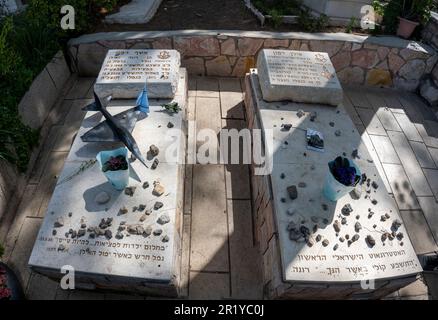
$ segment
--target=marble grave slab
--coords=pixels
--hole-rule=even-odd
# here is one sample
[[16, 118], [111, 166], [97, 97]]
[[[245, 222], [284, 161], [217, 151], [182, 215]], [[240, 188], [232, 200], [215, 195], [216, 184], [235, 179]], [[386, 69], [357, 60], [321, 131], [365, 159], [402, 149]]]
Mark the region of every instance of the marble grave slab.
[[[264, 101], [256, 72], [253, 72], [251, 82], [257, 106], [258, 117], [263, 131], [272, 130], [274, 142], [267, 145], [267, 150], [272, 158], [273, 168], [270, 178], [272, 186], [273, 202], [279, 239], [283, 277], [284, 281], [321, 283], [354, 282], [363, 280], [400, 278], [420, 273], [422, 269], [414, 250], [404, 224], [394, 231], [393, 222], [402, 220], [394, 201], [386, 191], [384, 184], [368, 151], [342, 104], [335, 108], [329, 108], [323, 105], [314, 105], [289, 102], [277, 103]], [[352, 158], [353, 150], [357, 150], [358, 157], [354, 160], [371, 181], [358, 187], [359, 197], [354, 197], [348, 194], [336, 202], [329, 201], [321, 194], [326, 172], [328, 168], [327, 163], [340, 155]], [[307, 150], [305, 135], [307, 128], [315, 129], [323, 133], [325, 141], [325, 153]], [[310, 231], [310, 242], [291, 240], [289, 234], [291, 223], [299, 228], [303, 226]], [[297, 186], [298, 196], [294, 201], [288, 196], [287, 187], [292, 185]], [[351, 205], [353, 211], [347, 215], [342, 214], [342, 208], [347, 204]], [[383, 235], [394, 232], [394, 239], [381, 240]], [[372, 246], [365, 240], [369, 235], [376, 241]], [[334, 230], [335, 221], [339, 221], [340, 231]], [[285, 130], [283, 124], [292, 124], [291, 130]], [[359, 238], [349, 243], [356, 234]], [[310, 115], [317, 114], [312, 122]], [[361, 228], [356, 230], [359, 222]], [[376, 188], [372, 186], [374, 180]], [[401, 234], [400, 239], [395, 236]]]
[[[97, 164], [76, 174], [83, 164], [94, 158], [99, 151], [117, 148], [121, 144], [108, 144], [95, 142], [85, 143], [80, 140], [81, 132], [88, 130], [103, 119], [100, 114], [93, 111], [87, 113], [60, 175], [30, 257], [29, 266], [35, 271], [55, 278], [60, 276], [59, 270], [64, 266], [72, 266], [80, 277], [78, 281], [104, 288], [113, 288], [132, 291], [140, 291], [157, 287], [155, 294], [176, 296], [178, 291], [182, 205], [183, 191], [183, 164], [185, 145], [183, 129], [187, 88], [186, 69], [180, 69], [180, 91], [176, 92], [175, 99], [182, 109], [178, 114], [168, 114], [158, 105], [166, 100], [152, 100], [148, 117], [137, 121], [133, 134], [142, 153], [146, 158], [151, 143], [157, 146], [161, 149], [157, 157], [160, 161], [156, 169], [146, 168], [137, 160], [130, 163], [130, 174], [129, 187], [135, 187], [133, 195], [113, 189]], [[135, 105], [135, 100], [116, 100], [107, 108], [110, 113], [117, 113]], [[158, 195], [153, 192], [154, 184], [157, 180], [164, 188], [164, 194]], [[174, 130], [172, 143], [163, 142], [167, 130]], [[103, 192], [110, 196], [107, 202], [99, 203], [96, 198]], [[102, 219], [112, 219], [109, 226], [101, 228]], [[105, 234], [99, 235], [91, 230], [96, 227], [104, 229]], [[165, 155], [168, 148], [172, 148], [174, 157], [167, 158]], [[172, 123], [173, 127], [169, 128], [168, 123]], [[70, 230], [76, 233], [73, 237]]]

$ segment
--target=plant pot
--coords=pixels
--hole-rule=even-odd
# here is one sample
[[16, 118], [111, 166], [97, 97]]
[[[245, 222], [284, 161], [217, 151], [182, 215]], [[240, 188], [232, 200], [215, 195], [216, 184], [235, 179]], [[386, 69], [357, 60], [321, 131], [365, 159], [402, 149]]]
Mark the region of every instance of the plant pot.
[[397, 31], [397, 36], [399, 36], [406, 39], [410, 38], [415, 29], [419, 24], [419, 22], [417, 22], [409, 20], [399, 17], [399, 25]]
[[[5, 275], [6, 279], [6, 286], [11, 292], [11, 294], [9, 298], [3, 298], [6, 300], [23, 300], [25, 299], [22, 287], [17, 277], [13, 271], [5, 264], [0, 262], [0, 277]], [[2, 300], [1, 298], [0, 301]]]
[[[323, 193], [325, 197], [329, 200], [334, 202], [340, 199], [340, 198], [354, 190], [356, 186], [347, 186], [343, 184], [336, 180], [336, 179], [333, 175], [330, 170], [330, 165], [335, 161], [333, 161], [328, 164], [328, 171], [325, 180], [323, 188]], [[359, 168], [353, 161], [349, 159], [349, 164], [356, 169], [356, 175], [361, 175], [361, 172]]]
[[127, 156], [128, 152], [127, 148], [123, 147], [115, 150], [102, 151], [97, 154], [96, 158], [100, 165], [101, 170], [113, 187], [117, 190], [122, 190], [126, 188], [129, 182], [129, 166], [128, 164], [128, 169], [124, 170], [110, 171], [103, 172], [102, 169], [104, 164], [112, 157], [116, 157], [122, 155], [129, 164], [128, 160]]

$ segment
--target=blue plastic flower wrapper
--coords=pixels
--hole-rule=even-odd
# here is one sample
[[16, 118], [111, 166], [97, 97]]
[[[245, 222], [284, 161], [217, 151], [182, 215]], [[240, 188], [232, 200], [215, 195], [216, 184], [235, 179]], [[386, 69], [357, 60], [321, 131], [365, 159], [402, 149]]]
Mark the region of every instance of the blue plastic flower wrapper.
[[[323, 188], [323, 193], [326, 198], [331, 201], [336, 201], [356, 188], [354, 186], [347, 186], [343, 184], [336, 180], [336, 179], [333, 175], [330, 170], [330, 166], [335, 162], [333, 161], [328, 164], [328, 171], [325, 180]], [[350, 165], [356, 169], [356, 175], [361, 176], [361, 172], [359, 168], [352, 160], [348, 159]]]
[[145, 83], [145, 85], [143, 89], [140, 93], [137, 99], [136, 103], [136, 107], [138, 107], [140, 111], [144, 113], [148, 113], [149, 111], [149, 106], [147, 88]]
[[102, 151], [97, 154], [96, 158], [100, 165], [100, 168], [108, 180], [115, 189], [120, 191], [126, 188], [129, 182], [129, 164], [128, 169], [124, 170], [110, 171], [103, 172], [102, 169], [104, 164], [112, 157], [116, 157], [120, 155], [124, 156], [128, 164], [129, 163], [127, 158], [128, 152], [127, 147], [123, 147], [115, 150]]

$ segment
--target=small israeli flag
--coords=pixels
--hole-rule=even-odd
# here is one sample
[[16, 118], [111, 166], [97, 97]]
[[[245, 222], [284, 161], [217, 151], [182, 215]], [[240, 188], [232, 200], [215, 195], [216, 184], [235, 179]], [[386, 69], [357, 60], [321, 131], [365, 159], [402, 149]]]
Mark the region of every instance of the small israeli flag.
[[149, 111], [148, 92], [147, 94], [146, 82], [145, 85], [143, 89], [140, 93], [137, 99], [136, 103], [136, 107], [139, 107], [139, 110], [144, 113], [148, 113]]

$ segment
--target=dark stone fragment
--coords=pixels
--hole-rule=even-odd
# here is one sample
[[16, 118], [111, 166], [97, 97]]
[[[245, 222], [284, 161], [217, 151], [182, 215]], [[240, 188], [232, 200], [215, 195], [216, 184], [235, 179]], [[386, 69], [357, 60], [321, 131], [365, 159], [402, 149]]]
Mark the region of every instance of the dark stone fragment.
[[294, 185], [287, 187], [287, 191], [290, 198], [290, 199], [295, 200], [298, 196], [298, 194], [297, 187]]
[[154, 205], [154, 210], [158, 210], [162, 208], [163, 207], [163, 203], [162, 202], [158, 202], [158, 200]]
[[341, 210], [342, 214], [346, 216], [349, 216], [350, 214], [353, 210], [350, 204], [347, 203]]
[[157, 229], [153, 231], [154, 236], [158, 236], [162, 234], [163, 230], [161, 229]]
[[125, 194], [130, 196], [132, 197], [134, 195], [136, 188], [137, 187], [131, 186], [133, 187], [129, 187], [125, 188]]
[[157, 146], [153, 145], [151, 145], [149, 150], [149, 154], [153, 157], [156, 157], [159, 153], [159, 148]]
[[370, 235], [369, 234], [366, 238], [366, 241], [369, 246], [373, 247], [375, 244], [375, 239]]
[[155, 170], [157, 167], [159, 163], [159, 160], [156, 158], [155, 158], [151, 167], [151, 169]]
[[353, 159], [359, 158], [358, 151], [356, 148], [355, 150], [353, 150], [351, 155]]

